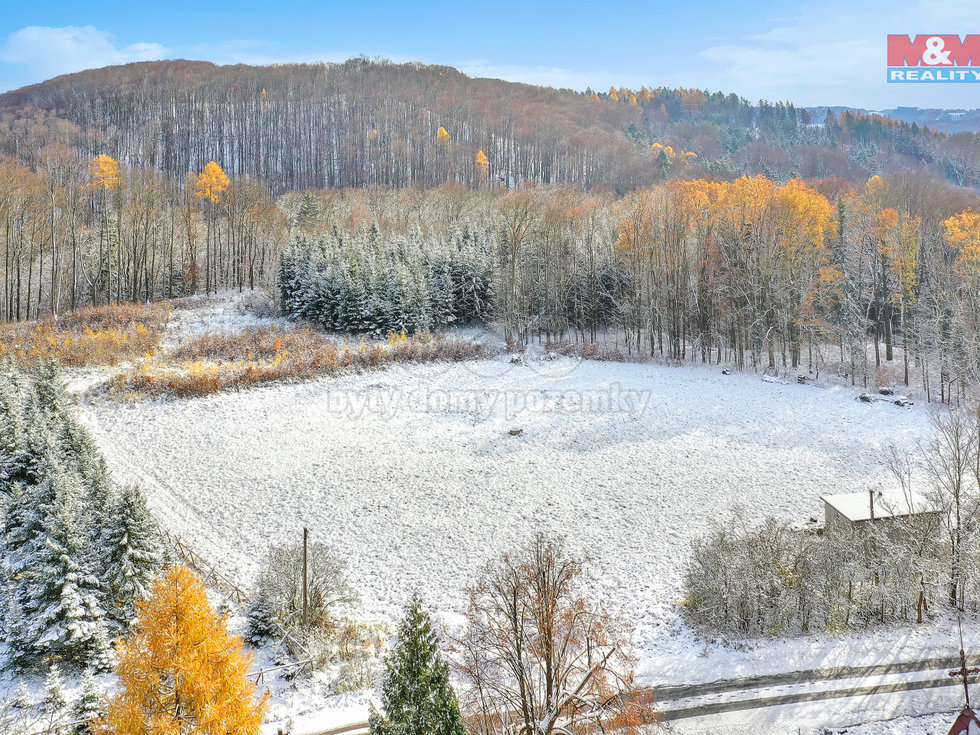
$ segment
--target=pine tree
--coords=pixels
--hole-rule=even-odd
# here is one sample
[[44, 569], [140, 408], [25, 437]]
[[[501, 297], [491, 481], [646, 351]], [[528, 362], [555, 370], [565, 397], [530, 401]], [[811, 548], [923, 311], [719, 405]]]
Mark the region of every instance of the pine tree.
[[165, 562], [165, 552], [158, 527], [147, 509], [145, 499], [137, 486], [127, 486], [122, 490], [112, 512], [103, 537], [108, 598], [107, 602], [114, 616], [123, 621], [131, 619], [136, 598], [147, 596], [153, 580]]
[[312, 192], [308, 191], [303, 194], [297, 217], [297, 222], [300, 227], [310, 226], [314, 224], [320, 212], [320, 207], [319, 202], [316, 197]]
[[137, 625], [131, 637], [119, 646], [120, 660], [116, 670], [122, 690], [108, 703], [106, 714], [94, 725], [94, 732], [106, 735], [153, 735], [223, 733], [254, 735], [259, 732], [266, 701], [255, 702], [255, 686], [245, 677], [252, 658], [242, 652], [242, 640], [228, 633], [224, 621], [216, 615], [208, 601], [204, 585], [194, 573], [182, 566], [175, 566], [154, 583], [149, 597], [137, 602]]
[[23, 481], [26, 464], [26, 437], [25, 412], [27, 401], [27, 387], [23, 375], [16, 367], [12, 360], [8, 358], [0, 366], [0, 494], [9, 495], [17, 482]]
[[61, 732], [70, 716], [71, 712], [62, 677], [61, 672], [57, 665], [52, 665], [49, 669], [45, 679], [44, 694], [40, 702], [40, 717], [31, 729], [41, 725], [41, 731], [55, 733]]
[[260, 594], [253, 602], [248, 610], [246, 628], [246, 641], [253, 645], [260, 645], [275, 636], [278, 631], [275, 621], [274, 611], [266, 596]]
[[25, 638], [19, 645], [27, 665], [49, 658], [74, 663], [105, 665], [108, 648], [108, 639], [102, 602], [103, 593], [102, 586], [92, 569], [93, 562], [85, 539], [77, 525], [78, 517], [77, 503], [70, 489], [56, 484], [54, 501], [45, 508], [43, 531], [30, 541], [31, 556], [20, 581], [23, 612], [26, 623]]
[[380, 713], [372, 709], [369, 722], [372, 735], [464, 735], [466, 730], [455, 693], [449, 681], [449, 668], [439, 652], [439, 639], [434, 631], [430, 617], [424, 610], [419, 595], [414, 595], [407, 607], [404, 617], [399, 627], [395, 644], [385, 663], [385, 674], [381, 693], [382, 709]]
[[59, 668], [55, 664], [49, 668], [45, 681], [43, 706], [47, 714], [52, 717], [59, 718], [63, 715], [68, 705], [68, 701], [65, 691], [63, 679]]

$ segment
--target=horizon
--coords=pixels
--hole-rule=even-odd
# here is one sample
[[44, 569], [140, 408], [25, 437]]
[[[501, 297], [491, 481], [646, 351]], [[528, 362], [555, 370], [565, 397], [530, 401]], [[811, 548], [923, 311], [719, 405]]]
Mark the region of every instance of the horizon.
[[639, 9], [616, 1], [597, 16], [590, 6], [545, 2], [529, 7], [507, 0], [492, 17], [471, 8], [447, 8], [431, 3], [406, 8], [390, 2], [375, 3], [371, 16], [355, 7], [309, 7], [294, 0], [278, 4], [276, 17], [259, 16], [257, 2], [247, 0], [234, 16], [182, 1], [173, 4], [165, 17], [148, 9], [138, 13], [116, 1], [83, 8], [61, 0], [9, 10], [0, 31], [0, 90], [9, 91], [65, 74], [133, 62], [177, 59], [209, 61], [220, 65], [337, 62], [362, 56], [453, 67], [470, 76], [578, 90], [606, 91], [611, 87], [685, 87], [733, 93], [754, 103], [760, 100], [787, 101], [801, 107], [848, 107], [870, 110], [910, 108], [980, 109], [980, 95], [959, 84], [888, 84], [885, 80], [887, 34], [966, 33], [980, 32], [980, 13], [973, 2], [920, 0], [898, 9], [879, 0], [858, 9], [844, 2], [804, 3], [791, 11], [771, 0], [758, 0], [739, 8], [713, 3], [694, 7], [652, 6]]
[[[596, 89], [589, 87], [582, 89], [544, 85], [507, 79], [469, 74], [458, 68], [443, 64], [428, 64], [415, 60], [396, 61], [384, 56], [369, 57], [361, 55], [337, 61], [276, 61], [265, 63], [232, 62], [224, 63], [214, 62], [204, 59], [177, 57], [164, 59], [143, 61], [127, 61], [122, 63], [84, 69], [77, 72], [67, 72], [16, 88], [0, 91], [0, 95], [39, 85], [59, 78], [103, 69], [118, 68], [139, 64], [151, 64], [165, 62], [208, 63], [216, 67], [245, 66], [261, 68], [292, 64], [304, 65], [333, 64], [341, 64], [359, 59], [365, 59], [374, 63], [390, 63], [394, 65], [413, 64], [419, 63], [429, 66], [450, 66], [471, 79], [495, 81], [541, 87], [558, 91], [571, 89], [572, 91], [582, 93], [590, 91], [601, 94], [608, 93], [608, 89]], [[903, 110], [940, 110], [944, 112], [967, 112], [980, 111], [980, 100], [976, 101], [977, 107], [960, 107], [928, 108], [911, 105], [899, 105], [889, 108], [873, 108], [831, 104], [799, 105], [791, 99], [768, 99], [762, 98], [755, 100], [738, 96], [754, 106], [764, 102], [773, 104], [782, 103], [792, 104], [800, 109], [866, 112], [872, 114], [895, 112]], [[729, 90], [720, 89], [700, 88], [703, 92], [730, 94]], [[641, 85], [653, 89], [653, 85]]]

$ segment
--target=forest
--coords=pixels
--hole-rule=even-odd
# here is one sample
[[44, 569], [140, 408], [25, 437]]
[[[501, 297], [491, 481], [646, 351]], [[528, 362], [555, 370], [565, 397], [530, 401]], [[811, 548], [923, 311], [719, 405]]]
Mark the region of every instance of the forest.
[[953, 400], [976, 381], [978, 228], [976, 181], [978, 142], [974, 134], [949, 135], [850, 111], [812, 122], [804, 109], [693, 90], [647, 89], [581, 93], [469, 78], [452, 69], [361, 59], [338, 65], [235, 67], [176, 61], [113, 67], [57, 79], [0, 96], [0, 206], [3, 286], [0, 321], [31, 320], [95, 307], [235, 289], [276, 289], [287, 312], [329, 330], [374, 334], [427, 332], [456, 325], [499, 323], [509, 343], [550, 342], [558, 349], [659, 356], [670, 361], [727, 362], [741, 369], [820, 374], [830, 370], [861, 384], [919, 381], [930, 399]]

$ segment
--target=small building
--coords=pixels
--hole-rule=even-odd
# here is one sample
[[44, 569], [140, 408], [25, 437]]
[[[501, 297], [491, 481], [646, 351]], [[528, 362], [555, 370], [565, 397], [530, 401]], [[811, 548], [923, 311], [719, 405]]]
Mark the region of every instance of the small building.
[[874, 523], [893, 524], [899, 519], [914, 519], [926, 523], [938, 523], [941, 519], [941, 511], [936, 509], [926, 500], [918, 496], [909, 498], [900, 492], [884, 492], [878, 489], [865, 492], [846, 493], [822, 496], [825, 513], [825, 533], [833, 533], [836, 529], [854, 531]]

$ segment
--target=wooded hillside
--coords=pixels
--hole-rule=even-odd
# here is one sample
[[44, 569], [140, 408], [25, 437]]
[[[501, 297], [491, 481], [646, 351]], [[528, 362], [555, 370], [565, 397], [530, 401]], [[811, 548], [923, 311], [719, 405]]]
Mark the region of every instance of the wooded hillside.
[[[260, 178], [275, 194], [305, 188], [434, 186], [454, 180], [470, 186], [517, 185], [526, 180], [566, 184], [585, 189], [604, 187], [620, 194], [667, 179], [764, 174], [778, 180], [832, 176], [863, 181], [870, 177], [924, 165], [957, 185], [980, 183], [980, 143], [976, 134], [946, 135], [878, 116], [847, 112], [817, 120], [789, 103], [749, 102], [734, 95], [690, 89], [643, 88], [581, 93], [487, 79], [472, 79], [450, 67], [356, 59], [337, 65], [216, 66], [207, 62], [171, 61], [136, 63], [64, 76], [0, 96], [0, 152], [33, 166], [38, 148], [55, 139], [84, 158], [107, 153], [126, 165], [158, 169], [177, 180], [215, 160], [231, 174]], [[656, 143], [694, 155], [675, 160], [652, 146]]]

